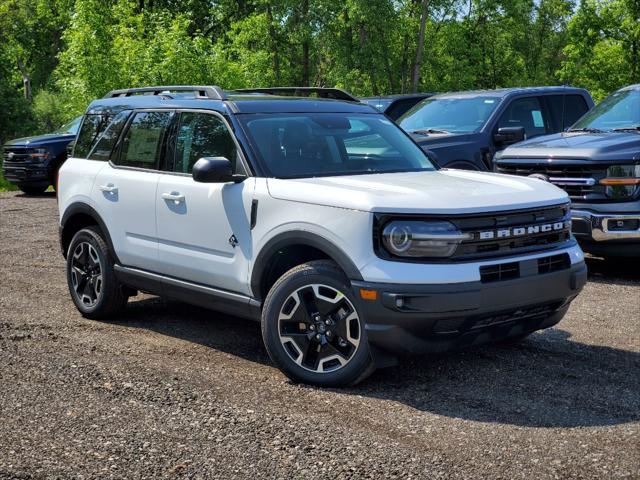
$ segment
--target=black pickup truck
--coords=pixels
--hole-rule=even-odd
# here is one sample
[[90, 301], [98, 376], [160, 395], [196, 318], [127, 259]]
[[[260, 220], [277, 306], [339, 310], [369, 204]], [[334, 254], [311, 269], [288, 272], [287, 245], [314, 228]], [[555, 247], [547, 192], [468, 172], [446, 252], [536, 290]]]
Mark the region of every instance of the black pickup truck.
[[58, 169], [67, 158], [67, 145], [75, 139], [82, 117], [77, 117], [51, 134], [15, 139], [4, 144], [3, 148], [4, 152], [2, 165], [4, 178], [15, 185], [26, 194], [31, 195], [41, 194], [51, 185], [55, 186]]
[[573, 232], [585, 251], [601, 256], [640, 256], [640, 83], [618, 90], [581, 118], [567, 132], [532, 139], [510, 147], [497, 154], [494, 159], [495, 170], [501, 173], [531, 176], [554, 184], [567, 191], [572, 201], [572, 216]]

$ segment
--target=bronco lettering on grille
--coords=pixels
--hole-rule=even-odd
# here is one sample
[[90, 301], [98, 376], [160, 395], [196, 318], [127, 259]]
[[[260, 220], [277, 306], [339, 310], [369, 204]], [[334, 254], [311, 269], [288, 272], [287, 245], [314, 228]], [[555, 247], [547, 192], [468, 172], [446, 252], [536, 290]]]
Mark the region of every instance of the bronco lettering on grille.
[[482, 231], [478, 233], [478, 238], [483, 240], [507, 238], [548, 232], [559, 231], [570, 228], [569, 222], [557, 222], [553, 223], [533, 225], [520, 227], [513, 227], [487, 231]]

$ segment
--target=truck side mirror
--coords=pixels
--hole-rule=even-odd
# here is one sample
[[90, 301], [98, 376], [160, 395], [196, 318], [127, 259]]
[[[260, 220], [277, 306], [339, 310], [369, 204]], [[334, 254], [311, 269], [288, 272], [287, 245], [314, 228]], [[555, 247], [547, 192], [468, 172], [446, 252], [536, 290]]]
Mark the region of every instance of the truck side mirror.
[[524, 127], [518, 126], [520, 127], [502, 127], [498, 129], [497, 133], [494, 134], [493, 138], [495, 143], [499, 145], [508, 145], [516, 143], [522, 141], [526, 138], [525, 131]]

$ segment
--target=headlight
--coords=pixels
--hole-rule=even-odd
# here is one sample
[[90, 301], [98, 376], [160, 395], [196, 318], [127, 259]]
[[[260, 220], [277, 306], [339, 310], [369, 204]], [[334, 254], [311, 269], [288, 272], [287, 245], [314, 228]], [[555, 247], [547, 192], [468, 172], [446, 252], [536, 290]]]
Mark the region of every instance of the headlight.
[[612, 166], [607, 169], [607, 174], [606, 178], [600, 180], [600, 184], [606, 186], [606, 195], [610, 198], [627, 198], [633, 196], [640, 183], [640, 164], [635, 165], [618, 165]]
[[44, 148], [36, 148], [38, 149], [33, 149], [29, 154], [32, 159], [39, 161], [43, 164], [45, 162], [49, 155], [48, 149]]
[[441, 221], [402, 221], [398, 220], [389, 222], [384, 228], [382, 234], [382, 240], [387, 251], [393, 255], [405, 257], [447, 257], [452, 255], [463, 240], [471, 238], [469, 234], [462, 234], [451, 222]]

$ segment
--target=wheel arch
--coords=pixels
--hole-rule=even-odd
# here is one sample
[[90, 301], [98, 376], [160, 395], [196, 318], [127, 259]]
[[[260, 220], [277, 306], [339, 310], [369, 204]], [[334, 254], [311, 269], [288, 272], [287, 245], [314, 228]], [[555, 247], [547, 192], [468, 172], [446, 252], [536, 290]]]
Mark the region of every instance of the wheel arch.
[[95, 209], [85, 203], [77, 202], [69, 205], [62, 217], [60, 224], [60, 242], [63, 256], [66, 258], [68, 249], [72, 239], [76, 232], [85, 227], [91, 225], [97, 225], [100, 229], [116, 263], [120, 263], [116, 253], [108, 230], [104, 221]]
[[[254, 298], [263, 301], [270, 287], [277, 280], [272, 277], [285, 267], [281, 274], [297, 265], [306, 261], [321, 259], [333, 260], [343, 271], [348, 278], [354, 280], [363, 280], [360, 271], [346, 253], [332, 242], [321, 236], [307, 231], [290, 231], [278, 234], [267, 242], [261, 249], [252, 267], [250, 281], [251, 291]], [[277, 257], [283, 252], [293, 252], [299, 254], [283, 262]]]

